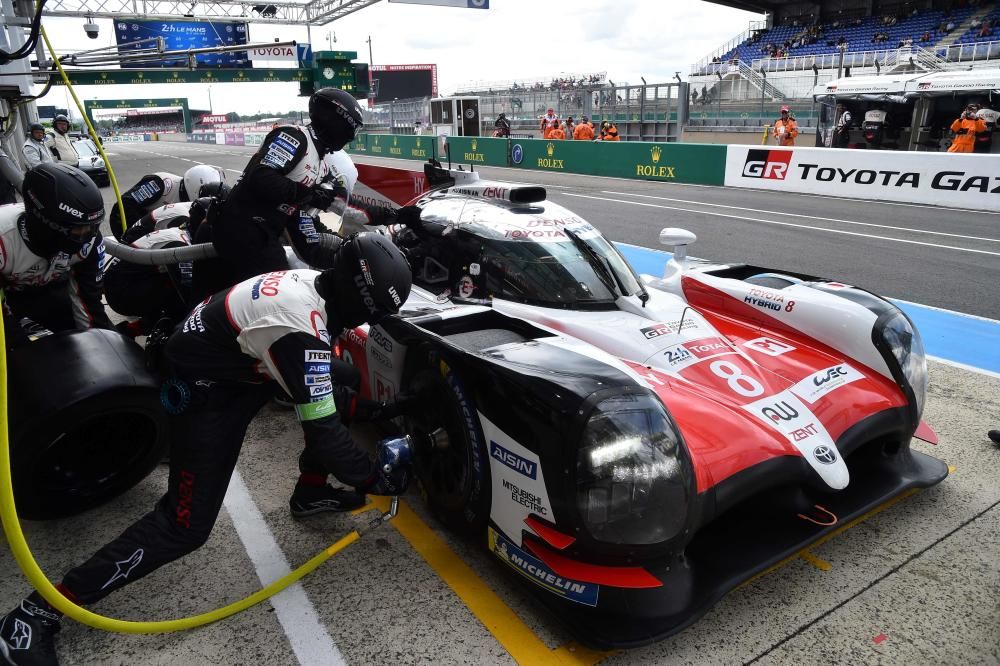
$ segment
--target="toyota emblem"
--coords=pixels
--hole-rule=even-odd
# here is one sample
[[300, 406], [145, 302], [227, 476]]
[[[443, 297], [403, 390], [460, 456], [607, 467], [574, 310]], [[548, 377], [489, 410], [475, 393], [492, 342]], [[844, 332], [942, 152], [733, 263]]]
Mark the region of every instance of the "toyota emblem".
[[836, 450], [826, 445], [818, 445], [813, 451], [814, 458], [820, 463], [828, 465], [835, 463], [838, 460]]

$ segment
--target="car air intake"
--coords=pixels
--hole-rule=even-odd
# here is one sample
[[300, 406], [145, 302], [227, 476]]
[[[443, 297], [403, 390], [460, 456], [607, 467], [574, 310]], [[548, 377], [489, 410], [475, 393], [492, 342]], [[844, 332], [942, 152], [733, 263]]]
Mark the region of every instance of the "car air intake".
[[524, 185], [484, 181], [452, 187], [449, 191], [450, 195], [487, 199], [502, 200], [517, 204], [527, 204], [545, 201], [547, 196], [546, 188], [535, 185]]

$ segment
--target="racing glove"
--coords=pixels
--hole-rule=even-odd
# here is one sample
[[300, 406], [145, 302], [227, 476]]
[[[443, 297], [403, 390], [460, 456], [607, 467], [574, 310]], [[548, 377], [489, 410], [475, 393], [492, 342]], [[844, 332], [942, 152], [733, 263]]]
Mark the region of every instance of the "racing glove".
[[303, 208], [315, 208], [321, 211], [327, 211], [338, 197], [337, 190], [320, 187], [316, 187], [310, 193], [303, 205]]
[[417, 206], [406, 206], [396, 210], [396, 223], [403, 225], [411, 229], [419, 230], [422, 227], [421, 222], [421, 215], [422, 209]]
[[386, 496], [398, 496], [404, 494], [408, 487], [411, 475], [409, 469], [404, 466], [400, 466], [387, 473], [383, 468], [378, 467], [363, 487], [356, 488], [359, 493]]

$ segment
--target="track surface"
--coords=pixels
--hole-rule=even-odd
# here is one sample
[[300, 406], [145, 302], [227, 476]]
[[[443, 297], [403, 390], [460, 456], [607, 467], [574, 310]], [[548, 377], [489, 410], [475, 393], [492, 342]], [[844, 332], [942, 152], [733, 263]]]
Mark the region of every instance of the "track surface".
[[[1000, 451], [986, 439], [986, 430], [1000, 426], [1000, 379], [934, 363], [925, 417], [942, 437], [937, 447], [915, 442], [915, 447], [944, 459], [956, 469], [940, 486], [906, 497], [730, 594], [701, 620], [677, 636], [645, 648], [605, 656], [575, 645], [557, 620], [534, 603], [514, 575], [476, 543], [453, 537], [424, 512], [419, 496], [412, 492], [400, 519], [353, 546], [285, 594], [235, 618], [194, 632], [153, 637], [113, 636], [67, 622], [58, 639], [63, 664], [159, 664], [512, 663], [866, 663], [917, 664], [1000, 663], [1000, 484], [995, 483]], [[778, 215], [774, 211], [994, 238], [998, 216], [923, 208], [568, 176], [540, 175], [555, 199], [597, 224], [614, 240], [654, 247], [660, 226], [682, 226], [699, 233], [697, 255], [718, 260], [743, 260], [839, 278], [895, 297], [997, 318], [1000, 257], [816, 230], [835, 229], [1000, 253], [997, 241], [978, 241]], [[201, 612], [243, 596], [330, 544], [365, 516], [321, 516], [297, 523], [288, 516], [287, 499], [293, 485], [301, 435], [293, 415], [268, 406], [254, 422], [215, 533], [203, 549], [102, 601], [94, 610], [128, 619], [159, 619]], [[24, 525], [43, 568], [56, 578], [149, 509], [163, 491], [163, 468], [117, 502], [69, 520]], [[198, 161], [240, 171], [251, 149], [162, 143], [108, 147], [123, 186], [152, 171], [180, 172]], [[7, 550], [0, 549], [0, 603], [11, 607], [27, 590]], [[583, 198], [596, 196], [696, 210], [692, 212]], [[786, 227], [743, 219], [749, 217], [806, 225], [817, 229]], [[496, 177], [516, 178], [511, 172], [497, 170]]]

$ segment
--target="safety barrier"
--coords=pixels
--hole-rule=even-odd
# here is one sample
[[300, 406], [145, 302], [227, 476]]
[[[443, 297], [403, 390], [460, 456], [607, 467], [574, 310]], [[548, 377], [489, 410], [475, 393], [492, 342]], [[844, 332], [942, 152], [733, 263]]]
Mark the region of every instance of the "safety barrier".
[[267, 134], [265, 131], [250, 131], [228, 130], [226, 131], [196, 131], [187, 135], [187, 142], [196, 143], [204, 143], [218, 145], [259, 146]]
[[744, 145], [731, 145], [727, 147], [725, 185], [738, 187], [906, 203], [925, 204], [1000, 212], [1000, 159], [997, 155], [855, 150], [823, 148], [756, 148]]

